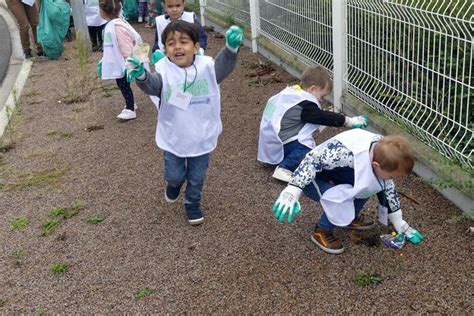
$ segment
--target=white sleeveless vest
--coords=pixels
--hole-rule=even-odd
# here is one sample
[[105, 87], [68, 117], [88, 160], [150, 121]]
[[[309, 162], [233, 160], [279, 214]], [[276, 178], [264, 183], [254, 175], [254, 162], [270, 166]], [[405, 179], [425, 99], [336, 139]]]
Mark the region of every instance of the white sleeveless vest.
[[[217, 84], [213, 58], [206, 56], [195, 56], [194, 66], [183, 68], [173, 63], [167, 58], [161, 59], [156, 65], [157, 72], [161, 74], [163, 82], [156, 134], [156, 142], [158, 147], [179, 157], [194, 157], [209, 153], [215, 149], [217, 145], [218, 137], [222, 131], [220, 96], [219, 85]], [[185, 76], [185, 68], [187, 72], [187, 81], [188, 87], [185, 92], [192, 95], [191, 101], [186, 111], [168, 102], [174, 90], [183, 91]]]
[[106, 26], [104, 30], [103, 43], [102, 74], [102, 79], [116, 79], [124, 77], [125, 59], [122, 55], [119, 49], [115, 31], [115, 25], [118, 24], [125, 26], [130, 32], [134, 38], [134, 46], [143, 42], [140, 36], [133, 28], [130, 24], [121, 18], [116, 18], [118, 19], [111, 20]]
[[[171, 22], [170, 18], [166, 19], [165, 16], [167, 15], [161, 15], [156, 18], [156, 23], [158, 38], [158, 44], [159, 48], [162, 52], [166, 51], [164, 49], [164, 45], [162, 44], [162, 40], [161, 36], [163, 32], [167, 25]], [[179, 19], [190, 23], [194, 23], [194, 16], [195, 16], [194, 12], [190, 12], [184, 11]]]
[[354, 154], [354, 186], [347, 184], [338, 185], [331, 188], [324, 192], [320, 201], [324, 211], [331, 223], [337, 226], [347, 226], [355, 219], [354, 198], [368, 198], [383, 190], [381, 184], [384, 180], [378, 180], [372, 168], [371, 159], [369, 153], [370, 149], [370, 145], [374, 140], [376, 134], [360, 129], [353, 129], [336, 135], [334, 138], [340, 142]]
[[85, 12], [87, 26], [100, 26], [106, 23], [108, 22], [100, 17], [100, 10], [98, 0], [85, 0], [84, 12]]
[[[260, 162], [272, 164], [278, 164], [283, 160], [284, 154], [283, 143], [278, 135], [281, 128], [281, 121], [285, 113], [290, 109], [299, 103], [306, 100], [313, 102], [320, 108], [319, 102], [311, 93], [291, 87], [287, 87], [276, 95], [270, 98], [266, 106], [261, 120], [258, 145], [258, 154], [257, 158]], [[307, 123], [303, 127], [298, 133], [297, 138], [300, 143], [310, 148], [314, 148], [316, 144], [311, 134], [320, 127], [319, 125]]]

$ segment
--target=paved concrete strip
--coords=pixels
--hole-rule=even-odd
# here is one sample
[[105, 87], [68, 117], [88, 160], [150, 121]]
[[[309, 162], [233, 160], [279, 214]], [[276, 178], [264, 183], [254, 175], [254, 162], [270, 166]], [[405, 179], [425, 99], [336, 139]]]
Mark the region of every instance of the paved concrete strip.
[[1, 14], [0, 16], [0, 44], [1, 42], [0, 49], [0, 85], [1, 85], [6, 75], [12, 51], [12, 48], [10, 34], [7, 23]]
[[15, 112], [16, 104], [21, 94], [27, 79], [33, 63], [29, 60], [25, 60], [22, 64], [14, 85], [5, 103], [0, 112], [0, 137], [2, 136], [8, 124], [11, 115]]

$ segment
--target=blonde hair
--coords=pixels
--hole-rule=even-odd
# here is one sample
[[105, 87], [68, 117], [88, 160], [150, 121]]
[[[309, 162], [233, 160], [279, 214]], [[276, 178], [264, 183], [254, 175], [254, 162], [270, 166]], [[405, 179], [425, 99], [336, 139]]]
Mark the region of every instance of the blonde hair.
[[117, 18], [119, 15], [120, 11], [122, 7], [122, 0], [99, 0], [99, 6], [102, 11], [110, 18]]
[[415, 162], [415, 158], [413, 148], [407, 139], [401, 136], [395, 135], [390, 135], [382, 138], [377, 144], [374, 149], [373, 161], [377, 162], [380, 166], [382, 170], [389, 172], [395, 171], [397, 170], [405, 174], [409, 174], [412, 170]]
[[301, 79], [301, 85], [303, 89], [306, 89], [313, 85], [321, 89], [328, 89], [328, 91], [332, 91], [333, 87], [332, 81], [328, 72], [323, 66], [319, 65], [306, 69], [304, 72]]

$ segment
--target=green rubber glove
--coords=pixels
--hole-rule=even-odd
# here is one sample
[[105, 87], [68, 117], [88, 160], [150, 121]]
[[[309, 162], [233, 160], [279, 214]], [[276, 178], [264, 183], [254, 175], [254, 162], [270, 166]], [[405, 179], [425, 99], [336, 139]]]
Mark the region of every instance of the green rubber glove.
[[415, 229], [411, 227], [410, 227], [405, 231], [405, 236], [406, 234], [407, 238], [411, 243], [416, 245], [421, 243], [422, 242], [424, 238], [422, 234], [418, 231]]
[[154, 64], [155, 64], [160, 60], [165, 57], [164, 53], [160, 50], [155, 50], [155, 51], [151, 56], [151, 63]]
[[295, 216], [297, 216], [300, 214], [301, 208], [299, 201], [298, 201], [302, 191], [301, 189], [297, 187], [292, 185], [288, 185], [281, 193], [277, 200], [274, 204], [272, 209], [273, 215], [282, 223], [287, 215], [288, 217], [288, 223], [292, 223]]
[[345, 120], [344, 126], [352, 128], [364, 128], [368, 127], [368, 115], [364, 114], [365, 115], [362, 115], [354, 117], [346, 117]]
[[243, 40], [243, 32], [241, 28], [237, 26], [233, 25], [227, 31], [225, 35], [226, 41], [226, 47], [233, 52], [236, 53]]
[[97, 73], [99, 78], [103, 77], [102, 76], [102, 60], [100, 60], [97, 64]]
[[127, 81], [131, 83], [131, 82], [135, 81], [136, 77], [140, 79], [145, 77], [145, 71], [142, 63], [136, 57], [132, 56], [131, 56], [126, 59], [126, 73]]
[[195, 54], [199, 56], [204, 56], [204, 49], [203, 48], [199, 48], [198, 52]]

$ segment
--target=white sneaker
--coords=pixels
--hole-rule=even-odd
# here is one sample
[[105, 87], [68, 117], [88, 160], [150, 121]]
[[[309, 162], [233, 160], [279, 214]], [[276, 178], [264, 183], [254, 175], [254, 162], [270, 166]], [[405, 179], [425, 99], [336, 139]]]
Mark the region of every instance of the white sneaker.
[[142, 23], [143, 22], [143, 18], [144, 17], [140, 16], [138, 18], [138, 23]]
[[123, 120], [128, 120], [135, 119], [137, 116], [135, 111], [132, 111], [127, 109], [123, 109], [119, 115], [116, 117]]
[[288, 183], [290, 180], [292, 176], [292, 172], [290, 170], [277, 166], [272, 176], [274, 178], [281, 181], [286, 182]]

